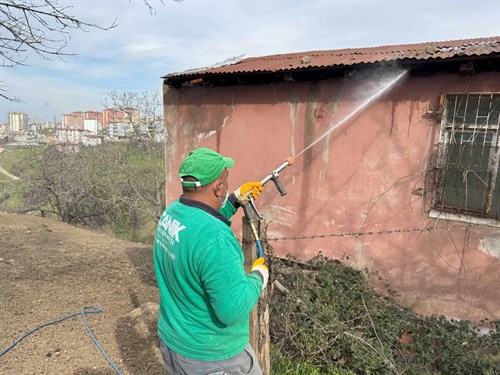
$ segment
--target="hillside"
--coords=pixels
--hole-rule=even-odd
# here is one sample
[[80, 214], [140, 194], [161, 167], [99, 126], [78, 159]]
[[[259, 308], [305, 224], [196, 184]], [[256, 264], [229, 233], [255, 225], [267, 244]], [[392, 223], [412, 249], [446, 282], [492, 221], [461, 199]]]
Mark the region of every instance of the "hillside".
[[[274, 293], [270, 304], [271, 330], [274, 346], [280, 350], [272, 353], [274, 374], [316, 374], [347, 373], [452, 374], [500, 374], [498, 322], [492, 322], [481, 332], [464, 321], [449, 321], [443, 318], [421, 316], [402, 306], [395, 300], [369, 287], [366, 273], [349, 267], [338, 261], [319, 256], [305, 263], [288, 259], [272, 258], [273, 276], [290, 290], [287, 294]], [[89, 324], [101, 345], [123, 375], [165, 375], [156, 333], [157, 293], [153, 267], [151, 246], [128, 242], [95, 232], [76, 228], [60, 222], [37, 217], [0, 213], [0, 315], [0, 353], [28, 331], [40, 325], [81, 311], [83, 306], [93, 306], [105, 309], [103, 313], [86, 315]], [[0, 358], [0, 374], [115, 375], [114, 371], [86, 332], [81, 315], [63, 322], [45, 327], [31, 335]]]
[[[81, 311], [82, 307], [90, 305], [105, 309], [101, 314], [86, 314], [88, 323], [105, 351], [123, 374], [143, 375], [164, 374], [156, 336], [155, 310], [158, 298], [154, 275], [151, 246], [122, 241], [100, 233], [80, 229], [52, 220], [36, 217], [0, 213], [0, 272], [2, 283], [0, 290], [0, 351], [5, 349], [24, 333], [42, 324]], [[63, 322], [45, 327], [28, 337], [0, 358], [0, 374], [37, 374], [108, 375], [115, 373], [87, 333], [80, 315]]]

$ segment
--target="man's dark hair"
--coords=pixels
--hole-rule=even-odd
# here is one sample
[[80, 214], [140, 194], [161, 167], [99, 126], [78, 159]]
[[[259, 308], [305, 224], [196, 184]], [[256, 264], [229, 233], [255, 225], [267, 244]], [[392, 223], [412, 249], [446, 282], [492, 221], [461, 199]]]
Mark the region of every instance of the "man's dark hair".
[[[203, 187], [184, 187], [184, 186], [182, 187], [183, 193], [190, 193], [198, 191], [198, 190]], [[186, 176], [182, 178], [184, 179], [182, 180], [189, 182], [196, 182], [199, 180], [192, 176]]]

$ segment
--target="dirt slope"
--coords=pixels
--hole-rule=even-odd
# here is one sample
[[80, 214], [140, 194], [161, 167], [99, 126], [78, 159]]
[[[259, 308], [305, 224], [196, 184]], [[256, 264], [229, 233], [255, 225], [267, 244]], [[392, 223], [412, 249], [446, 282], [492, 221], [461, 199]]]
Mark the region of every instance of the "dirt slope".
[[[79, 229], [49, 219], [0, 213], [0, 351], [5, 349], [24, 333], [44, 323], [70, 315], [89, 305], [104, 308], [104, 313], [87, 315], [87, 320], [102, 347], [124, 375], [164, 374], [156, 334], [157, 292], [152, 261], [152, 251], [150, 246], [121, 241], [100, 233]], [[110, 375], [115, 373], [86, 332], [80, 315], [69, 320], [43, 328], [30, 336], [0, 358], [0, 374], [39, 374]]]

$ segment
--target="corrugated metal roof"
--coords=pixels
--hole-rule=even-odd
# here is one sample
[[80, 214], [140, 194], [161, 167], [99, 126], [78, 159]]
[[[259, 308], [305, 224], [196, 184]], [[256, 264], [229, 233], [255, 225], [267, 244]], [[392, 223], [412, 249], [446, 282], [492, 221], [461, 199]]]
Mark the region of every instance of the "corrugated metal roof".
[[263, 72], [278, 72], [338, 66], [345, 66], [372, 63], [384, 61], [411, 60], [424, 60], [447, 59], [459, 56], [481, 56], [500, 52], [500, 37], [493, 37], [413, 44], [381, 46], [377, 47], [314, 51], [245, 58], [241, 56], [236, 57], [210, 67], [205, 67], [198, 69], [194, 69], [183, 72], [169, 74], [163, 78], [170, 78], [186, 76], [201, 76], [209, 74], [233, 74]]

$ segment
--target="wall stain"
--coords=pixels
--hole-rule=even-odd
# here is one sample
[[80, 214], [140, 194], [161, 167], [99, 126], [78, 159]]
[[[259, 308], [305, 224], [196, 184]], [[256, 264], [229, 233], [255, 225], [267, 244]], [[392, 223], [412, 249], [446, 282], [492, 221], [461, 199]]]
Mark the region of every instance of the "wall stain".
[[486, 237], [479, 240], [479, 250], [489, 255], [498, 259], [500, 259], [500, 236], [494, 236], [490, 237]]
[[[295, 135], [296, 131], [297, 113], [298, 102], [298, 98], [299, 97], [295, 96], [289, 101], [290, 111], [291, 132], [290, 145], [291, 151], [291, 155], [296, 155]], [[295, 175], [293, 175], [292, 180], [294, 184], [295, 182]]]
[[[307, 96], [307, 99], [304, 117], [303, 142], [304, 148], [311, 144], [314, 140], [315, 111], [317, 106], [317, 102], [319, 93], [319, 85], [316, 83], [311, 83]], [[304, 154], [304, 167], [312, 162], [312, 149], [308, 149]]]
[[[328, 131], [333, 124], [333, 119], [337, 111], [340, 102], [344, 94], [347, 80], [344, 79], [341, 85], [341, 89], [337, 91], [337, 85], [334, 83], [328, 86], [334, 91], [333, 95], [326, 94], [328, 99], [331, 95], [332, 97], [331, 101], [327, 102], [323, 111], [328, 115], [329, 119], [326, 124], [325, 132]], [[327, 134], [322, 143], [322, 160], [323, 164], [320, 173], [319, 177], [320, 181], [324, 181], [330, 157], [330, 141], [332, 136], [334, 132]]]
[[392, 136], [393, 129], [395, 125], [395, 115], [396, 107], [397, 105], [395, 101], [392, 101], [391, 114], [391, 121], [390, 136]]
[[[319, 92], [319, 87], [318, 83], [310, 83], [304, 116], [303, 141], [304, 148], [311, 144], [314, 140], [315, 113]], [[301, 184], [301, 197], [299, 207], [299, 212], [306, 212], [310, 195], [310, 185], [312, 169], [310, 167], [313, 161], [313, 147], [302, 154], [303, 159], [302, 170], [303, 176]]]
[[413, 120], [414, 108], [414, 103], [412, 100], [410, 103], [409, 113], [408, 122], [408, 127], [407, 134], [409, 137], [410, 133], [411, 125]]

